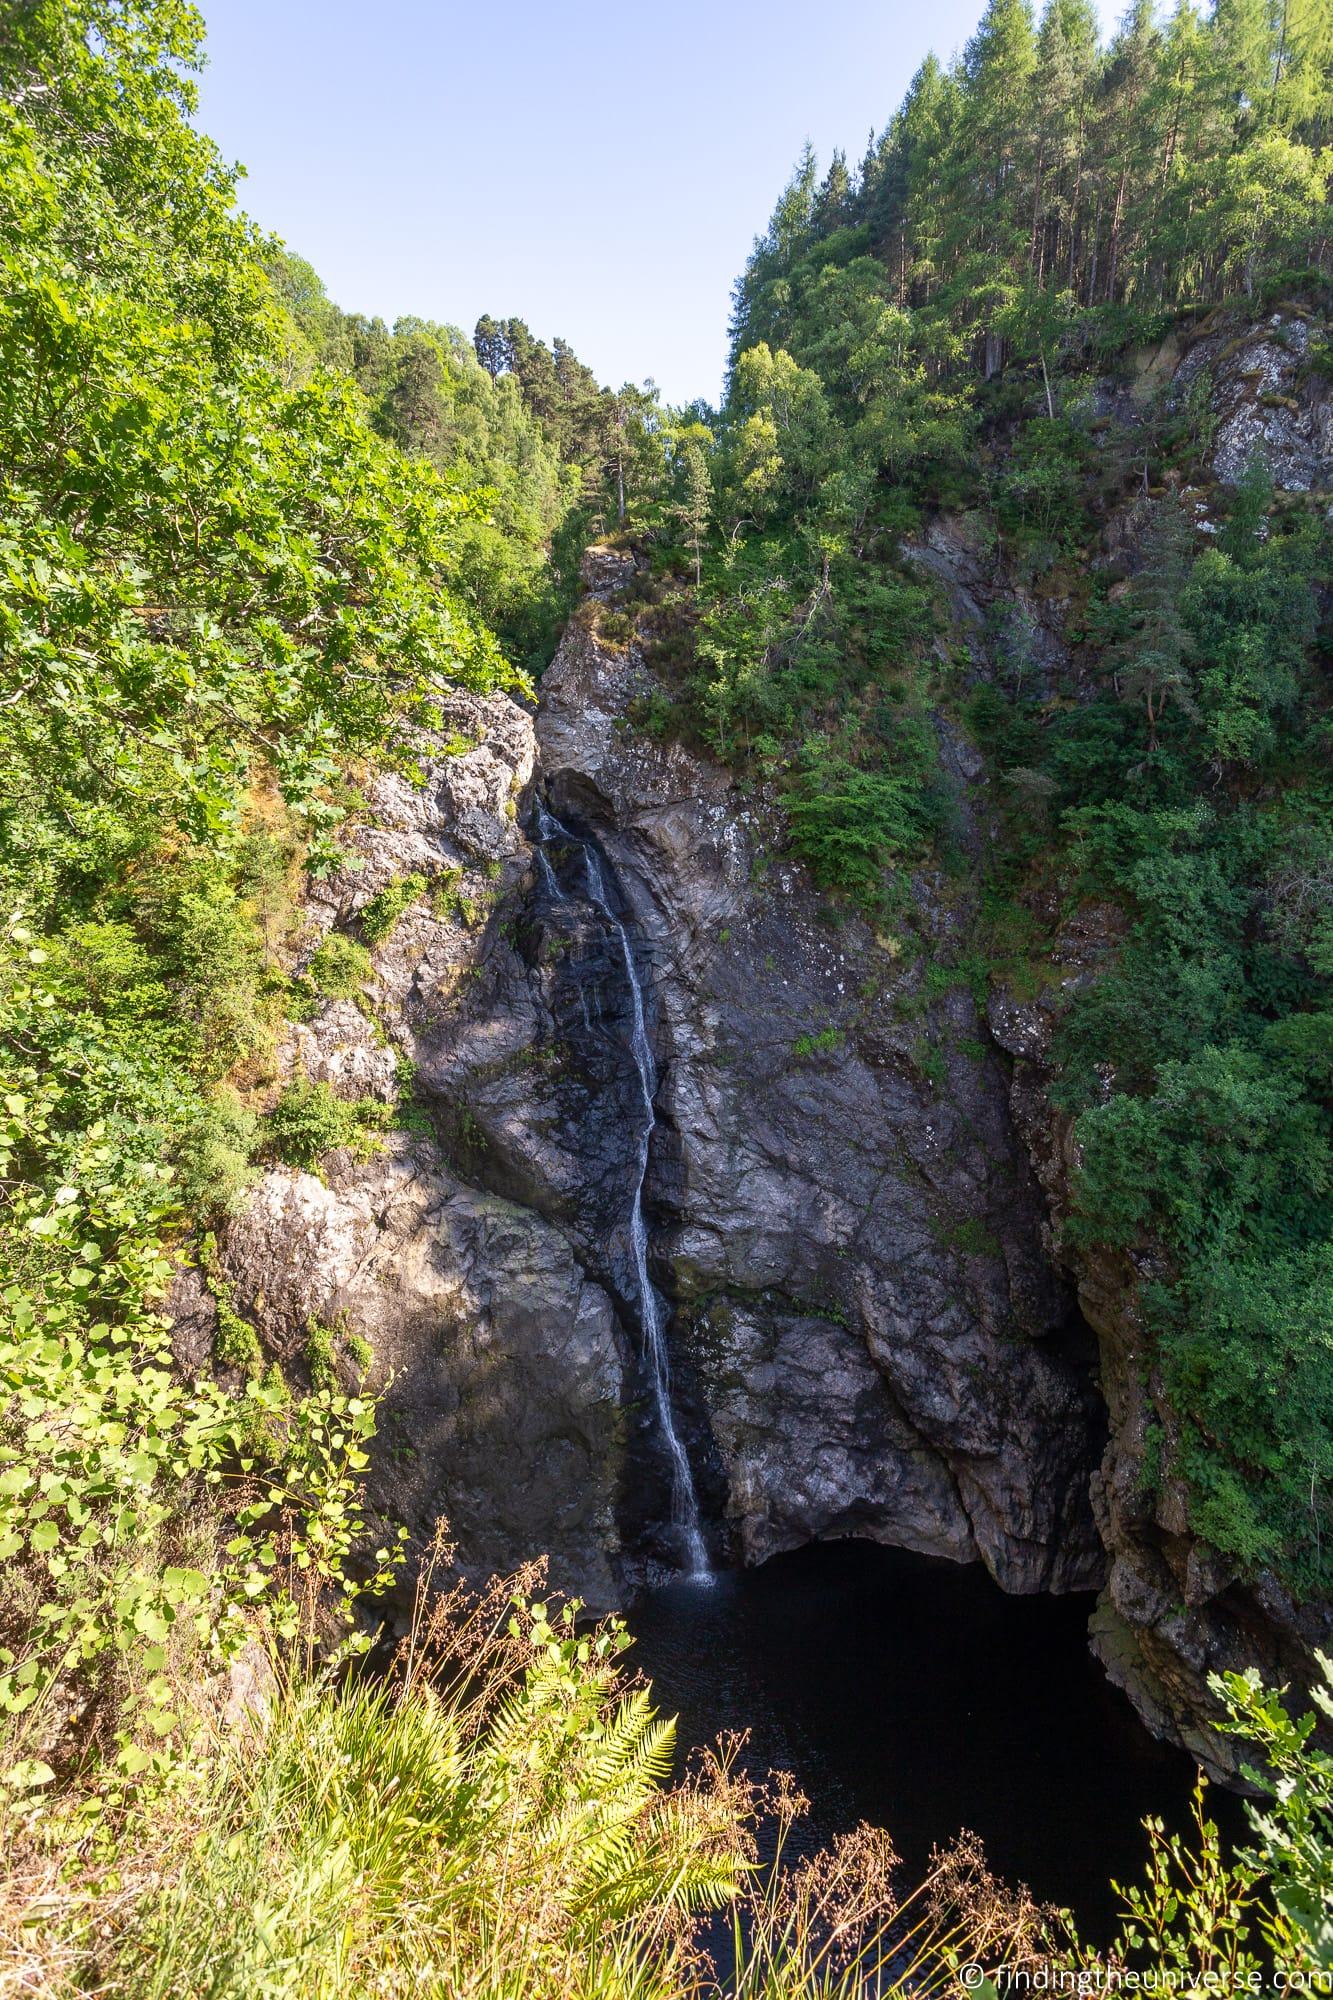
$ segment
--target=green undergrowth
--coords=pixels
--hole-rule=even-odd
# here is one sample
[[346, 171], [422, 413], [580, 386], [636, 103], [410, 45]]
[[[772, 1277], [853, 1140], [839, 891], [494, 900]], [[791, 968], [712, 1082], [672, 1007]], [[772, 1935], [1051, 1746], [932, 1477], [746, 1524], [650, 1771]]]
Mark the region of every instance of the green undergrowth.
[[392, 1108], [374, 1099], [347, 1100], [337, 1096], [327, 1083], [295, 1077], [287, 1083], [265, 1121], [267, 1143], [275, 1157], [289, 1165], [306, 1170], [317, 1169], [325, 1154], [343, 1148], [362, 1161], [371, 1157], [381, 1144], [378, 1136], [392, 1120]]
[[[352, 1600], [389, 1573], [359, 1496], [374, 1408], [327, 1376], [301, 1394], [270, 1364], [219, 1277], [212, 1241], [267, 1157], [314, 1167], [333, 1145], [365, 1149], [391, 1114], [294, 1077], [273, 1103], [275, 1049], [287, 1019], [328, 997], [358, 998], [372, 971], [365, 944], [333, 933], [297, 982], [304, 881], [340, 865], [337, 837], [369, 768], [410, 763], [412, 731], [437, 728], [450, 690], [523, 685], [483, 620], [475, 560], [489, 530], [476, 482], [446, 474], [383, 436], [350, 376], [293, 360], [294, 321], [273, 283], [271, 249], [233, 205], [235, 176], [191, 123], [201, 23], [177, 0], [40, 2], [0, 16], [0, 757], [6, 772], [0, 835], [0, 1760], [18, 1791], [105, 1770], [130, 1780], [173, 1760], [189, 1727], [171, 1678], [187, 1654], [201, 1676], [219, 1670], [248, 1634], [291, 1635], [309, 1599], [329, 1649], [357, 1639]], [[216, 1306], [218, 1375], [172, 1351], [172, 1291], [200, 1259]]]
[[732, 1741], [696, 1756], [688, 1775], [672, 1778], [675, 1727], [624, 1669], [624, 1627], [581, 1623], [577, 1606], [541, 1600], [532, 1571], [514, 1581], [424, 1595], [386, 1671], [352, 1676], [249, 1650], [250, 1701], [224, 1721], [218, 1693], [196, 1685], [183, 1745], [128, 1788], [47, 1795], [39, 1785], [1, 1805], [0, 1976], [58, 2000], [95, 1992], [111, 2000], [208, 1993], [215, 2000], [338, 2000], [367, 1995], [489, 1996], [493, 2000], [854, 2000], [978, 1991], [993, 2000], [1017, 1974], [1034, 1990], [1093, 1990], [1093, 1980], [1155, 1980], [1187, 1994], [1244, 1989], [1276, 1969], [1295, 1987], [1333, 1966], [1333, 1763], [1253, 1676], [1216, 1684], [1234, 1729], [1262, 1748], [1266, 1763], [1243, 1852], [1225, 1855], [1200, 1789], [1192, 1841], [1148, 1824], [1144, 1878], [1122, 1890], [1123, 1923], [1108, 1951], [1092, 1953], [1062, 1918], [994, 1879], [970, 1835], [936, 1851], [923, 1881], [906, 1884], [887, 1834], [862, 1825], [819, 1853], [800, 1852], [803, 1802], [788, 1779], [751, 1780]]

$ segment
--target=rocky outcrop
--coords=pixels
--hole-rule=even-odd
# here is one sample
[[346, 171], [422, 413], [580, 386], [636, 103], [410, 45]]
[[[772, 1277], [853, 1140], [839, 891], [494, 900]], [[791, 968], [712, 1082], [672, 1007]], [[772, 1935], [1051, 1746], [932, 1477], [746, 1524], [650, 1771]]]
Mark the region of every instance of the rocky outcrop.
[[1239, 482], [1252, 458], [1261, 456], [1276, 487], [1283, 492], [1329, 496], [1333, 478], [1333, 378], [1311, 367], [1313, 342], [1310, 316], [1303, 309], [1286, 306], [1237, 333], [1231, 324], [1201, 330], [1171, 375], [1169, 393], [1172, 403], [1181, 404], [1198, 382], [1205, 382], [1216, 427], [1209, 455], [1215, 477], [1226, 484]]
[[[444, 1517], [469, 1571], [508, 1570], [534, 1554], [549, 1554], [553, 1581], [602, 1609], [617, 1601], [617, 1506], [624, 1452], [627, 1346], [613, 1298], [586, 1273], [563, 1233], [532, 1209], [477, 1186], [451, 1166], [411, 1079], [420, 1045], [503, 948], [504, 913], [527, 880], [531, 856], [517, 822], [536, 756], [532, 717], [506, 696], [456, 695], [446, 707], [439, 736], [418, 742], [413, 767], [375, 780], [365, 814], [346, 836], [347, 866], [309, 889], [298, 973], [333, 926], [353, 934], [370, 899], [413, 876], [426, 885], [373, 954], [373, 977], [355, 999], [331, 999], [291, 1028], [277, 1055], [278, 1075], [327, 1083], [338, 1096], [399, 1105], [406, 1125], [364, 1161], [339, 1151], [322, 1162], [322, 1175], [271, 1168], [225, 1234], [220, 1274], [233, 1304], [256, 1328], [265, 1352], [301, 1376], [313, 1330], [326, 1329], [370, 1343], [370, 1384], [382, 1397], [367, 1497], [382, 1516], [409, 1528], [413, 1550], [423, 1550]], [[211, 1333], [211, 1301], [198, 1281], [177, 1288], [177, 1344], [194, 1366], [203, 1365]]]
[[[826, 904], [783, 851], [775, 828], [720, 767], [676, 744], [658, 745], [624, 726], [651, 679], [636, 647], [622, 652], [575, 625], [543, 682], [538, 728], [541, 766], [555, 811], [597, 839], [615, 871], [650, 971], [661, 1085], [648, 1191], [659, 1280], [673, 1308], [678, 1388], [710, 1493], [748, 1561], [823, 1535], [857, 1533], [956, 1559], [981, 1558], [1010, 1590], [1078, 1587], [1101, 1578], [1101, 1558], [1088, 1505], [1088, 1477], [1100, 1439], [1097, 1402], [1070, 1299], [1042, 1259], [1040, 1197], [1010, 1124], [1005, 1070], [979, 1038], [974, 1003], [962, 980], [930, 997], [924, 966], [852, 919], [830, 929]], [[965, 916], [938, 881], [920, 881], [918, 917], [947, 950]], [[470, 1101], [486, 1120], [485, 1092]]]
[[366, 1165], [338, 1155], [326, 1167], [327, 1180], [285, 1168], [270, 1172], [228, 1237], [227, 1264], [235, 1304], [261, 1323], [268, 1350], [299, 1365], [313, 1325], [350, 1328], [371, 1343], [374, 1379], [383, 1390], [368, 1498], [383, 1517], [407, 1526], [417, 1547], [424, 1546], [443, 1515], [470, 1570], [504, 1570], [530, 1554], [549, 1553], [554, 1577], [603, 1606], [617, 1597], [612, 1571], [623, 1371], [621, 1341], [610, 1300], [582, 1271], [561, 1236], [529, 1211], [466, 1187], [444, 1167], [432, 1142], [397, 1136]]

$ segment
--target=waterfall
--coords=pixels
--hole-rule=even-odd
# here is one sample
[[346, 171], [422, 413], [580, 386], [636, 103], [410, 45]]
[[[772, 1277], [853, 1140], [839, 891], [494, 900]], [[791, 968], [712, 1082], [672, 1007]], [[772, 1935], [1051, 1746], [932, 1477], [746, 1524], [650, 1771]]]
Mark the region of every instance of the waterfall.
[[625, 926], [613, 906], [600, 857], [590, 842], [578, 838], [538, 802], [536, 816], [539, 841], [536, 850], [542, 882], [555, 900], [567, 900], [544, 848], [547, 841], [558, 839], [579, 855], [589, 901], [605, 918], [620, 954], [631, 1001], [631, 1049], [643, 1105], [630, 1217], [630, 1241], [638, 1298], [640, 1329], [656, 1419], [668, 1452], [671, 1468], [671, 1519], [685, 1551], [689, 1575], [701, 1579], [711, 1574], [692, 1469], [675, 1421], [662, 1304], [649, 1276], [647, 1235], [642, 1200], [655, 1121], [656, 1067], [647, 1032], [641, 982]]

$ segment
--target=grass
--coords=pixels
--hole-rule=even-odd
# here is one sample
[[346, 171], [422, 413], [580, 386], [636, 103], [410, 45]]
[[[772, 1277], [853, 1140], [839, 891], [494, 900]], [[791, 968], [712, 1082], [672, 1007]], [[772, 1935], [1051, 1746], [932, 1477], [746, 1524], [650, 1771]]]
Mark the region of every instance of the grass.
[[839, 1048], [843, 1040], [842, 1031], [831, 1024], [820, 1031], [802, 1035], [793, 1043], [793, 1052], [796, 1057], [803, 1058], [834, 1052]]
[[[787, 1836], [804, 1803], [783, 1779], [760, 1789], [738, 1771], [738, 1743], [721, 1744], [673, 1783], [674, 1723], [656, 1714], [649, 1689], [625, 1673], [623, 1627], [581, 1628], [574, 1609], [535, 1600], [537, 1569], [479, 1592], [421, 1593], [411, 1628], [386, 1675], [339, 1680], [309, 1663], [260, 1677], [261, 1698], [229, 1729], [214, 1721], [171, 1775], [116, 1798], [98, 1815], [63, 1806], [11, 1808], [1, 1822], [8, 1886], [0, 1900], [0, 1991], [123, 1996], [123, 2000], [348, 2000], [410, 1993], [451, 2000], [682, 2000], [714, 1992], [750, 2000], [941, 1992], [953, 1986], [954, 1965], [987, 1942], [1017, 1962], [1036, 1959], [1037, 1911], [1001, 1894], [969, 1841], [939, 1858], [925, 1886], [902, 1898], [888, 1836], [865, 1826], [816, 1857], [786, 1863]], [[731, 1967], [721, 1982], [706, 1947], [722, 1911]], [[756, 1835], [762, 1819], [776, 1822], [777, 1863], [758, 1865]], [[50, 1865], [54, 1835], [63, 1841], [63, 1866]]]
[[[1197, 1787], [1193, 1845], [1149, 1820], [1145, 1880], [1120, 1892], [1125, 1921], [1108, 1955], [1081, 1945], [1066, 1917], [995, 1881], [972, 1835], [934, 1853], [926, 1878], [906, 1894], [889, 1835], [864, 1824], [820, 1852], [796, 1857], [792, 1833], [806, 1803], [781, 1774], [758, 1784], [741, 1768], [742, 1739], [722, 1740], [673, 1781], [674, 1723], [655, 1712], [650, 1688], [626, 1671], [624, 1626], [581, 1624], [577, 1605], [544, 1602], [540, 1563], [479, 1589], [433, 1587], [455, 1555], [440, 1530], [425, 1563], [407, 1633], [374, 1673], [318, 1664], [319, 1602], [305, 1598], [302, 1642], [285, 1650], [248, 1641], [249, 1698], [224, 1707], [226, 1677], [209, 1678], [187, 1632], [159, 1665], [192, 1723], [183, 1746], [126, 1780], [94, 1759], [44, 1790], [53, 1773], [0, 1786], [0, 1992], [73, 2000], [689, 2000], [935, 2000], [964, 1991], [1110, 1991], [1113, 1974], [1181, 1992], [1260, 1991], [1261, 1945], [1296, 1990], [1316, 1990], [1331, 1957], [1320, 1917], [1333, 1890], [1333, 1760], [1310, 1746], [1311, 1716], [1295, 1722], [1256, 1674], [1212, 1681], [1231, 1718], [1222, 1726], [1257, 1747], [1269, 1801], [1249, 1819], [1262, 1851], [1226, 1856]], [[1333, 1716], [1333, 1662], [1315, 1702]], [[967, 1966], [1003, 1968], [1005, 1978], [960, 1977]]]

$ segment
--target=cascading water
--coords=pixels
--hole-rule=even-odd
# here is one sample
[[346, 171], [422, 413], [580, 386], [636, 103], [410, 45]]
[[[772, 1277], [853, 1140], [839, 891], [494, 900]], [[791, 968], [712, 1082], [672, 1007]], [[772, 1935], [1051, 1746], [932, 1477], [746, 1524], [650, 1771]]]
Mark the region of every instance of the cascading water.
[[702, 1580], [711, 1574], [692, 1469], [674, 1417], [662, 1305], [649, 1276], [647, 1235], [642, 1200], [655, 1117], [656, 1067], [647, 1033], [642, 987], [626, 929], [613, 906], [600, 858], [591, 843], [576, 836], [539, 803], [536, 811], [538, 865], [544, 887], [554, 900], [567, 900], [544, 845], [556, 839], [580, 856], [588, 900], [605, 918], [620, 954], [631, 1001], [630, 1045], [643, 1103], [629, 1232], [644, 1353], [657, 1422], [669, 1456], [671, 1472], [671, 1518], [685, 1555], [689, 1575]]

